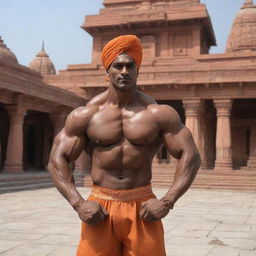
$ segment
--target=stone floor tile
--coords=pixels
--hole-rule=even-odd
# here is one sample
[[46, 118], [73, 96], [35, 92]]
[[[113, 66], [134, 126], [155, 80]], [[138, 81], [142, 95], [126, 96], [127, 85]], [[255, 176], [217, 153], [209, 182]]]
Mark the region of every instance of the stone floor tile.
[[[56, 250], [56, 246], [42, 245], [30, 244], [26, 244], [17, 247], [13, 249], [9, 250], [2, 254], [0, 254], [2, 256], [41, 256], [46, 256], [50, 254], [55, 248]], [[59, 256], [61, 256], [60, 254]]]
[[0, 241], [4, 240], [8, 241], [22, 241], [20, 242], [33, 241], [39, 239], [45, 236], [45, 234], [26, 233], [22, 232], [12, 232], [7, 231], [3, 232], [0, 232]]
[[240, 256], [239, 250], [237, 249], [224, 246], [215, 246], [210, 252], [208, 256]]
[[212, 247], [212, 246], [207, 245], [195, 246], [192, 245], [188, 246], [184, 245], [180, 246], [168, 245], [167, 247], [166, 245], [166, 250], [167, 256], [188, 256], [206, 256], [211, 251]]
[[251, 239], [255, 238], [256, 240], [256, 233], [250, 232], [242, 232], [232, 231], [234, 232], [228, 231], [212, 231], [211, 233], [210, 231], [209, 237], [220, 238], [238, 238], [247, 239]]
[[252, 225], [246, 224], [235, 225], [231, 224], [226, 224], [222, 223], [224, 224], [217, 224], [215, 228], [213, 229], [216, 231], [229, 231], [238, 232], [242, 231], [243, 232], [247, 232], [252, 231]]
[[15, 248], [23, 243], [21, 241], [17, 241], [13, 240], [14, 241], [6, 240], [1, 239], [0, 242], [1, 240], [0, 249], [0, 254], [3, 255], [1, 254], [13, 248]]
[[77, 246], [78, 243], [80, 238], [80, 234], [75, 235], [59, 234], [52, 234], [48, 235], [43, 237], [44, 238], [38, 239], [36, 242], [39, 244], [46, 245], [69, 246]]
[[59, 248], [53, 251], [46, 256], [75, 256], [76, 252], [76, 247], [63, 247]]
[[239, 256], [256, 256], [256, 251], [255, 250], [251, 251], [253, 250], [248, 251], [250, 250], [239, 250]]
[[222, 240], [224, 244], [230, 247], [239, 249], [244, 250], [255, 250], [256, 252], [256, 238], [249, 239], [245, 239], [237, 238], [235, 239], [223, 238], [220, 240]]

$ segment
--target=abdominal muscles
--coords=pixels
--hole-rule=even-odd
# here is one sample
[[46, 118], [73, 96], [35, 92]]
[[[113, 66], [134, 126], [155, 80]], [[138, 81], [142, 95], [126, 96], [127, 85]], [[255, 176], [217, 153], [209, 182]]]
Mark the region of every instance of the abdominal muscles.
[[92, 164], [93, 162], [91, 173], [92, 179], [95, 184], [115, 189], [127, 189], [143, 185], [150, 183], [151, 177], [152, 149], [150, 145], [135, 145], [130, 142], [126, 139], [125, 139], [113, 145], [105, 146], [98, 146], [94, 147], [92, 158]]

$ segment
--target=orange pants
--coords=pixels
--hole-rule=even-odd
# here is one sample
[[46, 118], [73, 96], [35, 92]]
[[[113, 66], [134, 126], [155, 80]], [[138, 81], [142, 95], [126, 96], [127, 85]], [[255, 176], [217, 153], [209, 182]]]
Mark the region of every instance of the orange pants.
[[141, 208], [141, 203], [151, 198], [155, 198], [150, 185], [144, 187], [126, 190], [112, 190], [95, 186], [94, 186], [91, 194], [88, 199], [98, 202], [108, 211], [109, 215], [103, 222], [96, 226], [92, 226], [86, 223], [82, 223], [81, 237], [76, 256], [166, 256], [164, 245], [164, 235], [162, 223], [161, 221], [155, 222], [148, 222], [144, 221], [138, 216]]

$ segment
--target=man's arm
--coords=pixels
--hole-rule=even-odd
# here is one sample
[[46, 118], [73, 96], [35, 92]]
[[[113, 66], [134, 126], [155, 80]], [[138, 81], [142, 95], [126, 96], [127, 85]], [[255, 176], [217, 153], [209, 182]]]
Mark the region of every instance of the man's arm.
[[141, 217], [149, 221], [161, 219], [166, 216], [175, 203], [188, 189], [191, 185], [200, 166], [200, 157], [192, 136], [190, 131], [182, 124], [179, 116], [175, 110], [166, 105], [158, 105], [155, 111], [161, 132], [160, 133], [161, 139], [170, 154], [177, 159], [177, 163], [175, 175], [173, 183], [164, 197], [160, 201], [162, 202], [151, 200], [143, 205], [144, 212], [142, 209]]
[[182, 127], [173, 132], [171, 129], [164, 130], [161, 137], [168, 151], [171, 155], [177, 159], [177, 164], [173, 183], [168, 191], [165, 196], [173, 205], [189, 188], [193, 181], [200, 166], [200, 162], [201, 162], [199, 154], [191, 133], [188, 128]]
[[85, 146], [86, 142], [86, 131], [89, 120], [95, 111], [95, 107], [91, 106], [86, 108], [82, 107], [75, 110], [69, 115], [66, 121], [65, 126], [55, 138], [49, 160], [48, 169], [55, 184], [60, 193], [66, 198], [73, 208], [77, 211], [80, 218], [89, 224], [95, 225], [104, 219], [106, 212], [101, 206], [93, 202], [85, 201], [77, 190], [75, 184], [73, 174], [68, 164], [78, 158]]

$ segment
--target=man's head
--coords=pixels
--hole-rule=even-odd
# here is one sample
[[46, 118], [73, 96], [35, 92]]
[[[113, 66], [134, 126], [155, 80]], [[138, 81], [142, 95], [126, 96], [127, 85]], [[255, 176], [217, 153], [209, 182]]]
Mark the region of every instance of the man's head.
[[120, 36], [113, 39], [104, 46], [102, 53], [102, 62], [107, 71], [108, 79], [113, 86], [121, 90], [126, 90], [134, 86], [135, 88], [138, 74], [138, 70], [141, 64], [142, 58], [142, 48], [139, 40], [136, 36], [132, 35], [126, 35], [124, 36]]

